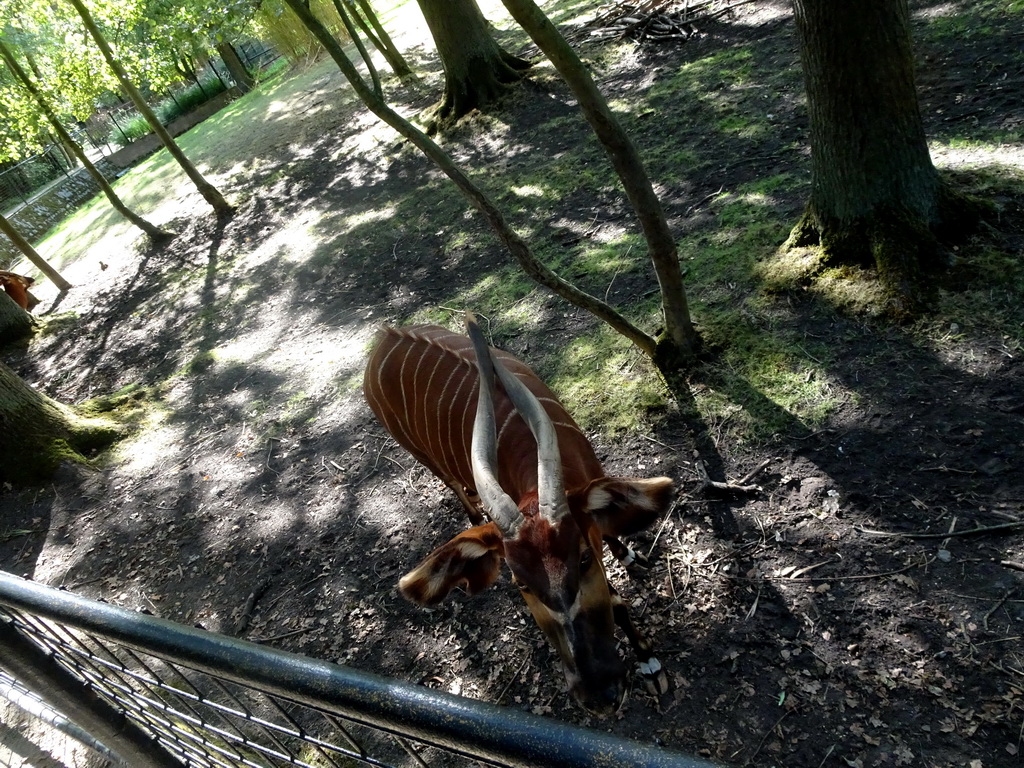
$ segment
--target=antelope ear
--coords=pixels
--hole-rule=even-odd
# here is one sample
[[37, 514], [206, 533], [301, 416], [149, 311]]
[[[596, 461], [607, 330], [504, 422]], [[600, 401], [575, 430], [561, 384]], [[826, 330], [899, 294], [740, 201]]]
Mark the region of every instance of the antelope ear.
[[672, 496], [672, 481], [668, 476], [649, 479], [631, 478], [603, 478], [593, 481], [586, 491], [585, 507], [603, 536], [617, 537], [629, 535], [645, 529], [668, 510]]
[[490, 523], [468, 529], [433, 551], [413, 570], [401, 578], [398, 588], [405, 598], [420, 605], [431, 606], [440, 603], [453, 588], [461, 587], [471, 596], [492, 585], [497, 578], [504, 553], [502, 534], [495, 523]]

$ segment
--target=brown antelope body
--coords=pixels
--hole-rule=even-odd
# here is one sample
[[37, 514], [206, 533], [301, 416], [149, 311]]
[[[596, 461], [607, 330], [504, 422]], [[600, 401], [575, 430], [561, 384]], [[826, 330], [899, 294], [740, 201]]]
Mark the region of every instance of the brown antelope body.
[[[617, 538], [646, 528], [668, 508], [672, 490], [670, 478], [640, 479], [606, 477], [590, 443], [549, 389], [526, 365], [501, 350], [489, 349], [471, 316], [467, 320], [471, 339], [433, 325], [383, 330], [368, 361], [364, 379], [364, 394], [379, 420], [401, 445], [457, 493], [474, 526], [435, 550], [398, 583], [406, 598], [423, 605], [436, 605], [458, 586], [473, 595], [494, 583], [504, 559], [533, 616], [558, 653], [571, 693], [584, 708], [601, 715], [618, 709], [625, 693], [627, 671], [617, 652], [613, 625], [622, 627], [637, 654], [649, 691], [663, 693], [668, 682], [650, 647], [632, 623], [625, 605], [607, 580], [602, 559], [604, 542], [625, 565], [635, 564], [636, 555]], [[486, 523], [480, 507], [491, 519]]]
[[4, 270], [0, 270], [0, 286], [22, 309], [31, 310], [38, 302], [28, 289], [34, 283], [34, 279]]

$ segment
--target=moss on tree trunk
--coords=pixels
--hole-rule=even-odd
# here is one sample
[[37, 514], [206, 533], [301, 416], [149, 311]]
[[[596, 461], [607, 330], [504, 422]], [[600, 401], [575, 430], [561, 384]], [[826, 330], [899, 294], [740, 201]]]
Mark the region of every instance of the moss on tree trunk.
[[963, 236], [978, 219], [978, 205], [949, 187], [931, 161], [918, 105], [906, 0], [794, 0], [811, 125], [812, 189], [806, 211], [789, 238], [788, 247], [821, 246], [821, 266], [853, 265], [874, 266], [898, 313], [915, 312], [928, 303], [935, 275], [950, 263], [943, 242]]
[[22, 484], [33, 484], [43, 482], [50, 478], [62, 461], [85, 462], [90, 454], [108, 446], [122, 435], [122, 430], [115, 424], [106, 420], [81, 417], [71, 408], [48, 397], [27, 385], [7, 366], [0, 364], [0, 481]]
[[442, 101], [435, 107], [431, 117], [429, 133], [456, 121], [474, 109], [484, 110], [504, 94], [509, 86], [521, 80], [530, 63], [508, 53], [495, 42], [475, 0], [417, 0], [434, 40], [445, 71], [445, 92]]

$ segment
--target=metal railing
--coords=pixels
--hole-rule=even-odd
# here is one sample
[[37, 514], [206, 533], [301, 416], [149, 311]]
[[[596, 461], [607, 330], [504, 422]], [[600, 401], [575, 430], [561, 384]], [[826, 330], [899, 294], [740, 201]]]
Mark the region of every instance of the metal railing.
[[328, 768], [362, 765], [380, 766], [475, 765], [575, 768], [584, 766], [710, 768], [711, 764], [680, 753], [347, 668], [92, 601], [0, 572], [0, 665], [21, 688], [30, 690], [132, 766], [195, 766], [205, 768], [264, 768], [281, 765]]

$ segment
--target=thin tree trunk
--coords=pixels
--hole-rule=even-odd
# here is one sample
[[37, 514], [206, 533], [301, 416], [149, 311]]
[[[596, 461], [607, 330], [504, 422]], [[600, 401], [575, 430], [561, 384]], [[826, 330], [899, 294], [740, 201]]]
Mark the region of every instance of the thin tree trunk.
[[367, 67], [375, 95], [380, 99], [384, 99], [382, 86], [379, 74], [366, 47], [364, 46], [352, 20], [353, 15], [358, 18], [358, 12], [348, 9], [343, 0], [334, 0], [334, 5], [347, 33]]
[[[358, 7], [362, 10], [362, 14], [352, 10], [357, 23], [374, 45], [382, 54], [388, 62], [397, 77], [404, 78], [413, 75], [412, 69], [395, 45], [380, 21], [375, 11], [367, 0], [358, 0]], [[347, 2], [354, 7], [352, 0], [344, 0]]]
[[61, 142], [72, 151], [74, 155], [98, 185], [116, 211], [155, 240], [159, 241], [172, 238], [173, 234], [162, 230], [128, 208], [116, 193], [103, 175], [88, 158], [81, 146], [65, 129], [39, 89], [19, 64], [5, 44], [0, 39], [0, 54], [12, 72], [21, 82], [33, 97], [42, 112], [60, 138]]
[[639, 220], [660, 287], [666, 334], [661, 341], [657, 363], [663, 371], [692, 364], [701, 347], [701, 340], [692, 323], [678, 259], [677, 246], [667, 223], [660, 201], [655, 193], [637, 149], [623, 129], [581, 61], [554, 25], [532, 0], [502, 0], [508, 10], [555, 66], [578, 100], [581, 110], [603, 146], [621, 180], [628, 198]]
[[209, 183], [188, 159], [145, 101], [141, 94], [131, 81], [119, 61], [115, 58], [109, 45], [96, 25], [92, 17], [82, 0], [67, 0], [75, 7], [90, 35], [96, 43], [105, 59], [133, 103], [170, 153], [193, 182], [203, 197], [214, 209], [218, 217], [229, 217], [235, 212], [215, 187]]
[[580, 290], [560, 277], [537, 259], [527, 244], [508, 224], [494, 203], [456, 166], [448, 155], [425, 134], [395, 112], [365, 84], [337, 41], [320, 21], [314, 17], [304, 0], [284, 0], [323, 45], [360, 97], [371, 111], [419, 149], [452, 180], [467, 199], [483, 215], [497, 235], [531, 278], [550, 289], [561, 297], [595, 315], [631, 341], [652, 359], [655, 355], [657, 343], [653, 338], [631, 323], [607, 303]]
[[68, 290], [72, 287], [32, 246], [14, 227], [4, 216], [0, 215], [0, 232], [7, 236], [23, 255], [44, 274], [52, 280], [59, 290], [64, 291]]

